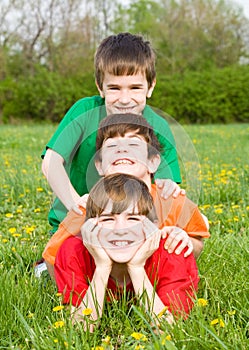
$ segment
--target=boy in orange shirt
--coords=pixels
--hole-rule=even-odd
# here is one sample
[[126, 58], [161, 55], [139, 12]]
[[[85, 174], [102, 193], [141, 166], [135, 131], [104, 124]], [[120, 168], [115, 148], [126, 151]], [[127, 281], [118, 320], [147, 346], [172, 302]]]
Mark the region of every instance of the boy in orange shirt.
[[[185, 256], [187, 256], [193, 251], [196, 258], [199, 256], [203, 248], [203, 238], [209, 237], [208, 228], [197, 206], [185, 196], [179, 196], [175, 199], [172, 195], [167, 199], [162, 198], [161, 193], [162, 189], [158, 188], [156, 184], [152, 184], [152, 178], [159, 165], [161, 160], [160, 153], [160, 145], [151, 127], [142, 116], [130, 114], [117, 114], [106, 117], [101, 123], [97, 134], [95, 163], [99, 174], [103, 176], [116, 173], [122, 173], [131, 174], [139, 178], [145, 182], [153, 197], [159, 222], [159, 228], [162, 229], [162, 237], [168, 237], [165, 241], [165, 248], [170, 253], [175, 251], [178, 255], [188, 246]], [[72, 235], [77, 235], [84, 222], [84, 215], [80, 215], [72, 211], [70, 211], [48, 243], [43, 253], [43, 257], [47, 264], [50, 274], [53, 274], [53, 266], [57, 252], [64, 240]], [[85, 215], [85, 197], [83, 197], [79, 207]]]

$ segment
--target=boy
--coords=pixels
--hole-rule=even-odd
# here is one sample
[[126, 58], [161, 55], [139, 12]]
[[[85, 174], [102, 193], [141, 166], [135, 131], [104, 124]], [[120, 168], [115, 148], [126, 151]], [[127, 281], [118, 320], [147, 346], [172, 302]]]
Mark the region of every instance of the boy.
[[[163, 237], [168, 236], [165, 242], [166, 249], [171, 253], [175, 250], [179, 255], [187, 245], [188, 249], [185, 253], [187, 257], [193, 250], [196, 258], [199, 256], [203, 248], [203, 243], [202, 238], [209, 237], [208, 229], [203, 218], [196, 205], [185, 196], [179, 196], [175, 198], [171, 195], [166, 201], [161, 195], [162, 190], [152, 183], [152, 176], [156, 171], [161, 161], [160, 150], [160, 144], [151, 127], [142, 116], [131, 114], [117, 114], [115, 115], [110, 115], [101, 121], [98, 132], [96, 142], [96, 149], [95, 164], [100, 176], [104, 176], [116, 173], [122, 173], [131, 174], [144, 181], [151, 192], [154, 200], [159, 222], [158, 224], [163, 233]], [[43, 256], [49, 268], [49, 272], [53, 274], [53, 266], [58, 249], [67, 237], [78, 234], [81, 226], [84, 222], [84, 216], [70, 211], [68, 215], [61, 224], [58, 231], [54, 234], [48, 243], [43, 253]], [[85, 207], [83, 200], [80, 206]], [[84, 208], [81, 209], [85, 213]]]
[[150, 98], [156, 83], [155, 60], [155, 55], [149, 43], [140, 36], [127, 33], [120, 33], [109, 37], [102, 41], [95, 55], [95, 74], [96, 84], [100, 95], [81, 99], [72, 106], [63, 119], [55, 133], [47, 144], [43, 155], [42, 169], [56, 197], [49, 213], [49, 222], [52, 227], [51, 233], [55, 232], [58, 228], [59, 223], [63, 220], [68, 210], [73, 209], [80, 214], [77, 204], [81, 196], [89, 192], [90, 188], [95, 184], [99, 177], [94, 166], [93, 158], [95, 153], [95, 145], [96, 135], [99, 123], [105, 116], [111, 113], [130, 113], [143, 114], [144, 118], [152, 125], [162, 146], [162, 162], [155, 176], [158, 179], [172, 179], [171, 190], [167, 181], [167, 190], [162, 190], [162, 196], [166, 197], [175, 191], [176, 196], [180, 193], [180, 189], [176, 182], [180, 184], [181, 180], [174, 139], [167, 122], [146, 105], [146, 99]]
[[[161, 238], [161, 233], [153, 223], [157, 221], [153, 200], [145, 183], [132, 175], [122, 174], [114, 174], [103, 178], [91, 189], [86, 206], [86, 220], [81, 230], [83, 236], [70, 237], [62, 245], [56, 257], [55, 266], [55, 275], [58, 291], [63, 294], [63, 302], [73, 306], [71, 310], [73, 321], [85, 322], [83, 314], [86, 308], [91, 309], [90, 320], [95, 321], [101, 317], [106, 293], [115, 298], [122, 294], [124, 287], [128, 296], [135, 295], [139, 301], [143, 301], [146, 310], [152, 313], [152, 317], [156, 320], [158, 315], [163, 314], [167, 322], [173, 323], [173, 315], [186, 317], [191, 310], [198, 284], [198, 273], [196, 263], [192, 254], [185, 258], [183, 252], [179, 255], [170, 254], [163, 248], [164, 242]], [[94, 330], [91, 325], [90, 330]]]

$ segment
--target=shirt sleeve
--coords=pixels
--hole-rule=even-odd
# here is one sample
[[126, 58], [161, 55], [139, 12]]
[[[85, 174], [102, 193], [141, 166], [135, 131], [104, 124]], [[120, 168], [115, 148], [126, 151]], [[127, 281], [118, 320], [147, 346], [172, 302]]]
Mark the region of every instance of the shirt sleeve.
[[83, 224], [85, 220], [85, 210], [82, 206], [81, 208], [82, 212], [82, 216], [76, 213], [72, 210], [70, 210], [64, 220], [60, 224], [58, 229], [51, 238], [47, 244], [44, 250], [42, 255], [45, 260], [51, 264], [54, 265], [55, 261], [55, 258], [59, 248], [68, 237], [77, 235], [80, 231], [81, 227]]
[[87, 250], [83, 244], [81, 237], [69, 237], [63, 244], [60, 248], [57, 254], [54, 267], [55, 275], [56, 282], [59, 293], [62, 293], [63, 297], [63, 303], [68, 304], [78, 307], [82, 301], [86, 293], [89, 286], [89, 280], [92, 280], [93, 276], [93, 272], [95, 269], [94, 261]]
[[155, 178], [167, 179], [171, 179], [177, 183], [181, 183], [181, 179], [180, 170], [176, 148], [175, 140], [172, 132], [168, 123], [164, 118], [159, 115], [150, 107], [146, 106], [144, 110], [143, 114], [147, 121], [151, 124], [158, 139], [162, 147], [161, 154], [161, 162], [159, 168], [155, 174]]
[[156, 188], [156, 192], [154, 201], [159, 221], [159, 227], [168, 226], [175, 226], [179, 227], [188, 233], [189, 236], [194, 237], [209, 238], [210, 236], [208, 229], [201, 213], [199, 210], [197, 205], [185, 196], [180, 195], [176, 198], [170, 197], [166, 200], [161, 197], [161, 189]]

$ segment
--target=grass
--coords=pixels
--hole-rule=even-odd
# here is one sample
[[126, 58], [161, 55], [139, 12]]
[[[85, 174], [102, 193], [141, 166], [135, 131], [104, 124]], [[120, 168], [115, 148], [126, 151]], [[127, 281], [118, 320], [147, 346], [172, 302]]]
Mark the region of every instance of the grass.
[[[1, 170], [0, 206], [1, 216], [0, 241], [0, 283], [1, 287], [0, 300], [0, 349], [112, 349], [185, 349], [227, 349], [240, 350], [249, 348], [249, 223], [249, 165], [248, 161], [249, 147], [248, 137], [249, 131], [249, 124], [239, 125], [226, 125], [188, 126], [184, 128], [192, 140], [199, 160], [194, 172], [203, 185], [198, 197], [200, 208], [210, 221], [211, 238], [206, 241], [204, 251], [198, 261], [199, 270], [201, 279], [198, 294], [199, 300], [187, 321], [179, 321], [172, 329], [166, 325], [164, 335], [156, 336], [150, 328], [148, 316], [142, 310], [135, 306], [130, 307], [124, 299], [116, 302], [111, 307], [107, 305], [100, 327], [92, 334], [83, 331], [81, 327], [72, 326], [66, 307], [53, 312], [53, 308], [60, 305], [60, 298], [53, 283], [45, 276], [39, 279], [34, 277], [33, 264], [39, 258], [48, 239], [49, 226], [47, 220], [52, 194], [40, 170], [40, 152], [56, 127], [50, 125], [0, 126]], [[182, 164], [183, 186], [186, 186], [187, 164]]]

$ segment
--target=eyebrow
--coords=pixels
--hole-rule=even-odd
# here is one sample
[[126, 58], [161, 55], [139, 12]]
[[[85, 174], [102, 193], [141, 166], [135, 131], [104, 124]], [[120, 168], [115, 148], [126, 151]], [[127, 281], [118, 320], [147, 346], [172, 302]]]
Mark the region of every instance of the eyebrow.
[[[118, 214], [112, 213], [107, 213], [105, 214], [100, 214], [99, 217], [107, 217], [116, 215], [120, 215], [122, 213]], [[128, 213], [125, 214], [128, 216], [134, 216], [134, 215], [138, 216], [142, 216], [143, 214], [136, 213], [132, 212]]]
[[[113, 87], [118, 87], [122, 86], [119, 84], [115, 84], [111, 83], [106, 85], [108, 88]], [[132, 86], [130, 87], [135, 86], [139, 86], [143, 87], [143, 83], [139, 83], [141, 82], [137, 83], [133, 83], [127, 86]]]

